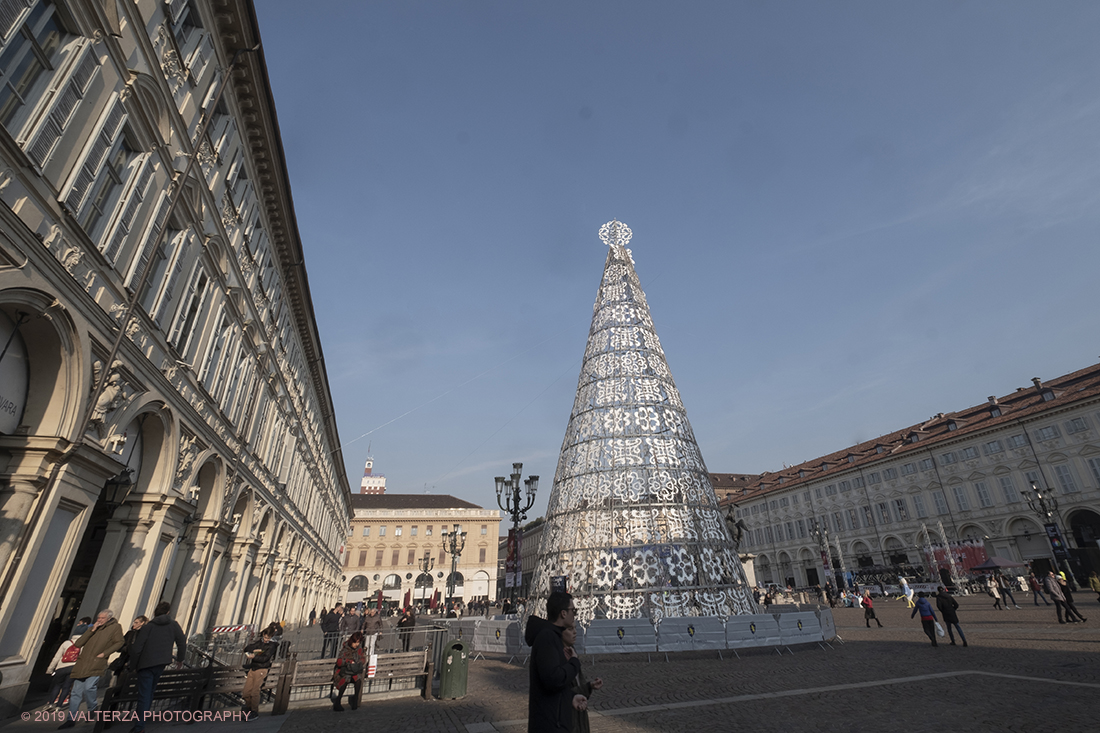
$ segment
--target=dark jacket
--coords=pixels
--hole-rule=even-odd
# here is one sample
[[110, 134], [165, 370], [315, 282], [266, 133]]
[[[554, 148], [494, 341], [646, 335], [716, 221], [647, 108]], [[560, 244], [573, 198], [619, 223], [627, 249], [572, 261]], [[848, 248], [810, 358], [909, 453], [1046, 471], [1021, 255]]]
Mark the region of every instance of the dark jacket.
[[74, 666], [70, 675], [72, 679], [82, 679], [101, 676], [106, 672], [109, 657], [123, 646], [124, 636], [120, 624], [113, 618], [97, 629], [91, 627], [73, 644], [82, 649], [79, 659]]
[[337, 633], [340, 631], [340, 627], [342, 616], [334, 611], [327, 614], [322, 621], [321, 625], [323, 632], [327, 634], [332, 633]]
[[132, 658], [132, 653], [133, 647], [140, 630], [131, 629], [125, 632], [123, 646], [119, 653], [118, 657], [107, 667], [114, 672], [119, 674], [128, 667]]
[[927, 598], [918, 598], [912, 611], [911, 618], [919, 613], [923, 621], [924, 620], [930, 618], [934, 621], [935, 619], [935, 614]]
[[955, 598], [945, 591], [937, 593], [936, 600], [937, 608], [941, 613], [945, 623], [949, 623], [958, 624], [957, 610], [959, 605]]
[[414, 612], [410, 609], [406, 609], [402, 614], [396, 625], [399, 628], [413, 628], [416, 624], [416, 618]]
[[131, 669], [138, 670], [154, 667], [163, 667], [173, 661], [172, 648], [176, 648], [175, 662], [183, 662], [186, 649], [186, 637], [180, 626], [167, 613], [160, 616], [156, 616], [139, 630], [131, 648], [129, 664]]
[[565, 658], [562, 636], [563, 629], [538, 616], [531, 616], [528, 621], [524, 638], [531, 647], [528, 733], [541, 733], [553, 731], [571, 731], [573, 719], [572, 697], [572, 684], [581, 670], [579, 660], [575, 657], [569, 660]]
[[250, 652], [254, 654], [253, 658], [247, 661], [247, 670], [252, 671], [270, 668], [277, 654], [278, 647], [278, 643], [273, 640], [264, 643], [262, 636], [256, 640], [245, 646], [245, 653]]

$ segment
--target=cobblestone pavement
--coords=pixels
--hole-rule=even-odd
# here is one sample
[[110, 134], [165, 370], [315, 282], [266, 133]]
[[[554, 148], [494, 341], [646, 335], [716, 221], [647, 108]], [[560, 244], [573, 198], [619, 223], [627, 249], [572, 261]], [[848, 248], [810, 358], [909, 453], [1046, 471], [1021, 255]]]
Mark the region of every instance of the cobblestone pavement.
[[[875, 608], [885, 628], [865, 628], [861, 609], [834, 610], [840, 641], [827, 646], [808, 645], [778, 654], [774, 650], [734, 653], [701, 653], [612, 655], [582, 659], [589, 677], [601, 676], [606, 686], [592, 697], [591, 728], [596, 733], [687, 731], [695, 733], [749, 729], [755, 733], [807, 729], [834, 731], [898, 731], [916, 728], [941, 731], [1095, 732], [1100, 729], [1100, 611], [1095, 594], [1079, 593], [1077, 605], [1089, 623], [1058, 625], [1053, 607], [1035, 607], [1030, 596], [1016, 594], [1022, 608], [995, 612], [986, 596], [960, 597], [960, 620], [970, 646], [931, 645], [903, 601], [879, 601]], [[358, 712], [333, 713], [327, 708], [294, 709], [284, 718], [277, 733], [326, 733], [335, 726], [343, 730], [482, 733], [526, 730], [528, 670], [503, 658], [472, 661], [466, 698], [449, 701], [410, 698], [366, 703]], [[149, 733], [185, 733], [164, 725], [148, 727]], [[257, 727], [275, 733], [274, 720], [267, 715]], [[255, 724], [223, 723], [216, 728], [251, 726]]]

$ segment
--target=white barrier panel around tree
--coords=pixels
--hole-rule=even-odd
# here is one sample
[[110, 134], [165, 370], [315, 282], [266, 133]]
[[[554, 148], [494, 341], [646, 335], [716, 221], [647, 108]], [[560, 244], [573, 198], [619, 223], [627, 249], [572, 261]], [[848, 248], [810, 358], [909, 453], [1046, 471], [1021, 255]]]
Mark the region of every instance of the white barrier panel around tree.
[[460, 639], [473, 643], [477, 626], [482, 621], [479, 619], [453, 619], [445, 621], [451, 639]]
[[834, 618], [831, 609], [819, 609], [816, 613], [818, 617], [822, 632], [822, 641], [830, 641], [837, 636], [836, 631]]
[[645, 618], [633, 618], [631, 619], [595, 619], [589, 624], [584, 637], [584, 651], [588, 654], [643, 652], [657, 652], [656, 634], [653, 625]]
[[523, 652], [519, 623], [515, 621], [481, 621], [475, 629], [473, 642], [475, 651], [484, 653], [519, 654]]
[[819, 642], [823, 639], [819, 620], [815, 612], [798, 612], [796, 613], [785, 613], [778, 616], [781, 644], [795, 644]]
[[779, 626], [775, 615], [766, 614], [740, 615], [730, 616], [726, 621], [726, 640], [727, 648], [732, 649], [763, 646], [778, 646], [781, 642]]
[[657, 628], [657, 649], [662, 652], [673, 651], [687, 651], [726, 648], [726, 633], [722, 618], [716, 617], [666, 617], [661, 620]]

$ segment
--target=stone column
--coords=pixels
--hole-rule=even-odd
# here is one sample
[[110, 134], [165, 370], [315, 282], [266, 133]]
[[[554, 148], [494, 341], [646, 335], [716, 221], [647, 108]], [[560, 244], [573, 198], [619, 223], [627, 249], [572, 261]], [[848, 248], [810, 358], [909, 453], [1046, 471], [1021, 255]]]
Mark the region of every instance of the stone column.
[[36, 480], [23, 480], [12, 478], [9, 483], [0, 490], [0, 569], [6, 568], [14, 552], [16, 544], [24, 531], [32, 531], [31, 527], [26, 527], [34, 502], [45, 480], [41, 477]]
[[236, 595], [233, 601], [230, 623], [243, 623], [248, 590], [253, 580], [256, 565], [254, 548], [249, 548], [237, 565]]
[[261, 625], [267, 622], [263, 620], [264, 602], [269, 594], [268, 587], [272, 571], [273, 555], [269, 552], [259, 554], [252, 576], [249, 580], [249, 586], [247, 591], [245, 616], [246, 622]]
[[203, 572], [208, 550], [212, 542], [212, 533], [208, 530], [196, 529], [201, 535], [180, 548], [183, 558], [177, 560], [178, 570], [174, 570], [177, 577], [170, 597], [173, 609], [173, 617], [186, 628], [192, 613], [192, 605], [205, 584], [203, 577]]
[[109, 520], [103, 542], [78, 613], [78, 617], [89, 616], [94, 618], [99, 611], [109, 607], [111, 600], [114, 585], [109, 585], [123, 547], [131, 542], [131, 535], [135, 522], [128, 518], [124, 521], [118, 518], [118, 514], [125, 514], [128, 508], [121, 508], [116, 511], [116, 516]]

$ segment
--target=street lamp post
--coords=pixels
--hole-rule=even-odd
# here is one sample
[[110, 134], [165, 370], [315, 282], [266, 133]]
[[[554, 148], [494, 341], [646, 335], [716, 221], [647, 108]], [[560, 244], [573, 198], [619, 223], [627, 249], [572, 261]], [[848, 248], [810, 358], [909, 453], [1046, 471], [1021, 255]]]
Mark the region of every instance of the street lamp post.
[[513, 526], [512, 534], [513, 566], [509, 568], [506, 560], [506, 582], [509, 573], [513, 573], [513, 583], [511, 589], [510, 598], [514, 603], [516, 596], [518, 583], [515, 582], [516, 567], [519, 567], [519, 575], [522, 579], [522, 568], [520, 554], [520, 522], [527, 519], [526, 513], [533, 505], [539, 479], [537, 475], [530, 476], [523, 483], [526, 488], [526, 497], [521, 497], [520, 482], [523, 464], [519, 462], [513, 464], [513, 472], [509, 478], [501, 476], [495, 477], [496, 490], [498, 506], [511, 518]]
[[[815, 518], [810, 518], [811, 533], [818, 542], [823, 566], [823, 572], [828, 583], [833, 577], [833, 573], [830, 558], [830, 546], [827, 528]], [[839, 590], [839, 582], [834, 586], [834, 590]]]
[[447, 582], [448, 600], [453, 600], [455, 585], [455, 577], [457, 570], [457, 564], [465, 545], [467, 534], [466, 532], [458, 532], [460, 528], [458, 524], [453, 524], [453, 531], [449, 533], [445, 532], [443, 534], [444, 550], [451, 555], [451, 572]]
[[[431, 551], [426, 548], [423, 558], [418, 563], [423, 575], [428, 575], [430, 580], [430, 574], [434, 567], [434, 559], [431, 555]], [[421, 600], [423, 601], [424, 599], [422, 594]], [[429, 585], [429, 589], [433, 588]]]
[[1049, 488], [1043, 489], [1038, 486], [1037, 482], [1032, 481], [1030, 485], [1030, 491], [1025, 492], [1025, 499], [1029, 508], [1038, 516], [1043, 523], [1048, 537], [1048, 542], [1051, 546], [1051, 556], [1054, 567], [1058, 568], [1058, 558], [1051, 540], [1056, 539], [1060, 542], [1066, 557], [1061, 561], [1066, 574], [1066, 581], [1072, 589], [1077, 589], [1073, 574], [1068, 562], [1068, 555], [1065, 551], [1066, 547], [1059, 528], [1058, 502], [1053, 490]]

